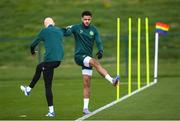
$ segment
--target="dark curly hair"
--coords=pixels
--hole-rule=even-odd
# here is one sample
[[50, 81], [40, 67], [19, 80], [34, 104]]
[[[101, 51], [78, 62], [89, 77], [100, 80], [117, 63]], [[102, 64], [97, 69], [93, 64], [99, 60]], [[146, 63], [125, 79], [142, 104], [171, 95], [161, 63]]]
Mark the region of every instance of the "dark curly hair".
[[92, 18], [92, 13], [89, 11], [83, 11], [81, 15], [81, 17], [86, 16], [91, 16]]

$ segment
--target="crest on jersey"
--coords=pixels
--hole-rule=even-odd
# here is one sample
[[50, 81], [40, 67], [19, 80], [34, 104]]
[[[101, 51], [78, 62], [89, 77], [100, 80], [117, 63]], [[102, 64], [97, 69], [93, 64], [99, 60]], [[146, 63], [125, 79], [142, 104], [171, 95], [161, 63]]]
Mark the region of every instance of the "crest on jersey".
[[95, 32], [91, 31], [88, 33], [92, 36], [95, 34], [93, 33]]

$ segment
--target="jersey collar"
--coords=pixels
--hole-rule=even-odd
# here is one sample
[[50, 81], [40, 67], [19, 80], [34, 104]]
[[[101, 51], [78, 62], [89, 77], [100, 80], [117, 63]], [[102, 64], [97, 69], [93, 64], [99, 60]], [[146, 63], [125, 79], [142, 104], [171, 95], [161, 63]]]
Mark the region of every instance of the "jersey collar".
[[53, 25], [51, 24], [47, 27], [53, 27]]
[[82, 27], [86, 29], [88, 29], [90, 26], [92, 24], [89, 24], [89, 26], [85, 26], [84, 23], [81, 23]]

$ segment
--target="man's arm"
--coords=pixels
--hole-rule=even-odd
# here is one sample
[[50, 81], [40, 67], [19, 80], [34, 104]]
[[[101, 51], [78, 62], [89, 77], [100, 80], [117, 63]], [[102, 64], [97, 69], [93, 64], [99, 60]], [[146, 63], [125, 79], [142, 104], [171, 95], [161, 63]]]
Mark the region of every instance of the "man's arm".
[[42, 30], [38, 35], [33, 41], [30, 47], [31, 53], [33, 56], [35, 53], [35, 49], [38, 44], [39, 44], [42, 39], [42, 36], [41, 38]]
[[96, 55], [97, 55], [98, 59], [101, 59], [103, 55], [103, 46], [101, 38], [98, 31], [96, 29], [95, 35], [95, 39], [96, 45], [98, 49], [98, 51]]
[[66, 28], [62, 28], [62, 29], [64, 36], [70, 36], [73, 32], [73, 25], [69, 25], [71, 26], [67, 26]]

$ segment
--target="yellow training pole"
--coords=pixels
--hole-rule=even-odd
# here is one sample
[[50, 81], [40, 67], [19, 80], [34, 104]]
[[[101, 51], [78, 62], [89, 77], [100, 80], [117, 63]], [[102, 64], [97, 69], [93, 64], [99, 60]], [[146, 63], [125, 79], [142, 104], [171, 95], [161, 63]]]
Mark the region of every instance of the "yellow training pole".
[[146, 76], [147, 81], [147, 85], [150, 84], [150, 78], [149, 65], [149, 32], [148, 23], [148, 19], [146, 16], [145, 20], [145, 24], [146, 34], [146, 72], [147, 78]]
[[[120, 18], [117, 18], [117, 75], [120, 75]], [[117, 101], [119, 99], [120, 95], [120, 84], [118, 81], [117, 88], [117, 94], [116, 92], [117, 96]]]
[[141, 76], [140, 67], [141, 69], [140, 62], [140, 53], [141, 55], [140, 50], [140, 43], [141, 29], [141, 20], [142, 19], [138, 18], [138, 36], [137, 40], [138, 38], [137, 43], [138, 47], [137, 48], [137, 73], [138, 87], [138, 91], [140, 89], [141, 85]]
[[128, 94], [132, 93], [131, 92], [131, 18], [129, 18], [128, 23], [129, 32], [128, 43]]

